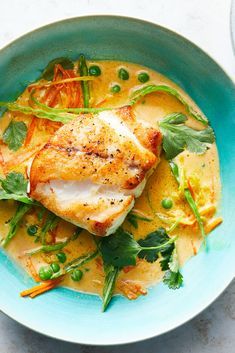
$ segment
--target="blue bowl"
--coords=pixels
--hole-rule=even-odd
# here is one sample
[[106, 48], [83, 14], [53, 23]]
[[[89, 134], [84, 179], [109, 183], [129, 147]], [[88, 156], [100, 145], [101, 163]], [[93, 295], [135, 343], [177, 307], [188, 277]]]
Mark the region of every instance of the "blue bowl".
[[10, 100], [15, 98], [29, 82], [35, 80], [48, 61], [56, 57], [65, 56], [76, 59], [81, 52], [90, 58], [122, 60], [138, 63], [160, 72], [181, 86], [195, 101], [210, 120], [216, 134], [220, 158], [223, 193], [220, 210], [224, 220], [223, 224], [208, 237], [209, 251], [200, 253], [186, 264], [182, 271], [185, 279], [184, 287], [174, 292], [161, 284], [150, 290], [148, 295], [132, 302], [120, 296], [114, 298], [107, 312], [101, 314], [101, 301], [99, 297], [87, 294], [82, 294], [63, 288], [59, 288], [33, 300], [20, 298], [18, 292], [34, 284], [26, 273], [11, 261], [3, 251], [0, 252], [1, 279], [0, 284], [0, 309], [15, 320], [36, 331], [62, 340], [85, 344], [104, 345], [134, 342], [162, 334], [188, 321], [209, 305], [226, 287], [235, 275], [235, 186], [235, 88], [233, 83], [223, 70], [205, 53], [193, 44], [182, 37], [162, 27], [136, 19], [108, 16], [92, 16], [67, 20], [47, 26], [25, 35], [2, 50], [0, 58], [0, 73], [1, 79], [0, 100]]

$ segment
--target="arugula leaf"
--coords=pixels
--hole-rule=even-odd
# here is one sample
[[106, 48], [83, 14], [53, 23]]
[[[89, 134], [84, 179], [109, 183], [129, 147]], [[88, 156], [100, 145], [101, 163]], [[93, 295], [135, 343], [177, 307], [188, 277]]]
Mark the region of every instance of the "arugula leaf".
[[28, 204], [33, 204], [35, 203], [32, 199], [27, 196], [27, 187], [28, 183], [27, 181], [21, 173], [12, 172], [7, 175], [5, 179], [1, 179], [0, 182], [2, 189], [0, 189], [0, 200], [14, 200], [22, 202]]
[[30, 205], [23, 204], [19, 204], [14, 216], [12, 218], [9, 224], [9, 231], [6, 237], [6, 238], [1, 241], [1, 245], [4, 247], [6, 247], [16, 234], [20, 226], [20, 223], [24, 215], [29, 211], [32, 206]]
[[181, 273], [179, 271], [175, 272], [174, 272], [170, 270], [166, 271], [164, 276], [163, 279], [163, 283], [167, 285], [170, 289], [177, 289], [181, 287], [183, 283], [183, 277]]
[[138, 222], [136, 221], [140, 220], [148, 222], [151, 222], [152, 220], [152, 219], [130, 212], [127, 217], [128, 218], [126, 218], [129, 223], [136, 229], [138, 228]]
[[168, 115], [163, 119], [159, 122], [160, 129], [163, 135], [163, 148], [166, 154], [166, 159], [172, 159], [180, 153], [186, 148], [190, 151], [199, 154], [205, 153], [208, 147], [207, 147], [206, 143], [213, 143], [215, 139], [214, 133], [212, 128], [208, 126], [208, 127], [202, 130], [195, 130], [183, 124], [187, 119], [186, 116], [180, 113], [174, 113]]
[[119, 269], [116, 267], [115, 267], [112, 265], [105, 264], [104, 266], [105, 276], [105, 280], [104, 284], [102, 297], [103, 301], [102, 311], [104, 312], [108, 306], [112, 298], [113, 293], [118, 274], [119, 274]]
[[3, 134], [3, 142], [6, 143], [11, 150], [16, 151], [22, 146], [23, 142], [25, 139], [27, 132], [27, 127], [25, 123], [21, 121], [15, 121], [13, 119], [5, 130]]
[[120, 268], [131, 265], [136, 265], [136, 260], [138, 255], [150, 262], [156, 261], [157, 257], [157, 253], [169, 251], [169, 246], [174, 242], [176, 238], [167, 238], [167, 241], [165, 236], [164, 242], [160, 240], [160, 234], [165, 234], [162, 229], [158, 231], [152, 233], [143, 240], [143, 239], [138, 242], [133, 238], [132, 234], [129, 233], [121, 228], [119, 228], [114, 234], [108, 237], [103, 238], [100, 242], [100, 249], [104, 262], [115, 267]]
[[189, 105], [185, 99], [181, 96], [177, 90], [169, 86], [165, 85], [157, 85], [151, 84], [153, 85], [148, 85], [143, 87], [138, 90], [135, 91], [132, 95], [132, 99], [129, 105], [133, 105], [143, 97], [151, 93], [156, 92], [162, 92], [167, 93], [173, 96], [179, 101], [183, 104], [186, 110], [191, 117], [205, 125], [208, 125], [208, 120], [196, 111], [193, 107]]
[[74, 68], [74, 64], [69, 58], [63, 57], [59, 57], [61, 58], [56, 58], [50, 61], [46, 67], [43, 71], [40, 77], [42, 80], [42, 78], [46, 80], [50, 81], [53, 79], [54, 75], [54, 69], [55, 65], [59, 64], [65, 69], [72, 69]]
[[140, 251], [138, 255], [139, 258], [143, 258], [147, 260], [149, 262], [155, 262], [158, 258], [160, 253], [164, 255], [166, 255], [171, 254], [174, 248], [174, 244], [170, 243], [158, 251], [160, 252], [156, 252], [156, 250], [148, 250], [148, 247], [155, 247], [160, 246], [165, 244], [171, 239], [166, 232], [167, 231], [163, 228], [158, 228], [157, 230], [147, 235], [145, 239], [141, 239], [138, 241], [139, 245], [143, 247], [147, 247], [147, 249], [145, 250]]

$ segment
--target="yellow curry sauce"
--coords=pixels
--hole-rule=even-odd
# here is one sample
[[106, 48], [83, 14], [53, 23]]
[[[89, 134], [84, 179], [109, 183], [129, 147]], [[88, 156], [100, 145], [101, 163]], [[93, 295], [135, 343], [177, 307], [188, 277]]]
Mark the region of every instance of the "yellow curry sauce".
[[[176, 245], [181, 267], [187, 259], [196, 254], [202, 241], [196, 220], [184, 198], [170, 170], [169, 164], [162, 155], [160, 164], [149, 179], [143, 193], [136, 201], [134, 209], [138, 214], [148, 217], [153, 221], [149, 222], [138, 220], [138, 228], [136, 229], [126, 220], [123, 227], [132, 233], [136, 239], [143, 238], [149, 233], [161, 226], [168, 230], [177, 219], [181, 220], [179, 226], [170, 234], [178, 236]], [[187, 100], [194, 107], [199, 110], [189, 97], [177, 86], [167, 78], [158, 73], [139, 65], [114, 61], [99, 61], [88, 63], [99, 65], [102, 74], [90, 82], [91, 94], [91, 106], [108, 107], [118, 107], [128, 104], [130, 93], [134, 90], [144, 85], [136, 78], [141, 71], [148, 72], [150, 79], [148, 83], [161, 84], [166, 84], [177, 89]], [[204, 219], [205, 231], [209, 232], [214, 221], [216, 210], [220, 195], [219, 163], [216, 145], [212, 144], [204, 155], [198, 155], [185, 151], [176, 157], [177, 164], [183, 168], [201, 215]], [[25, 216], [20, 228], [13, 241], [7, 246], [7, 251], [12, 258], [25, 268], [30, 275], [35, 275], [42, 265], [56, 261], [55, 252], [30, 256], [25, 255], [25, 251], [36, 248], [40, 245], [34, 242], [34, 237], [30, 237], [26, 230], [28, 224], [38, 224], [37, 215], [33, 211]], [[117, 280], [115, 292], [124, 294], [130, 299], [135, 299], [138, 295], [146, 293], [148, 287], [161, 280], [163, 273], [160, 268], [159, 261], [149, 263], [142, 259], [138, 259], [136, 266], [124, 268], [120, 273]], [[5, 165], [1, 172], [19, 171], [27, 176], [30, 167], [28, 158], [32, 157], [40, 147], [44, 145], [54, 130], [52, 124], [46, 126], [43, 121], [38, 123], [29, 147], [22, 147], [16, 152], [10, 151], [6, 145], [1, 144], [1, 152]], [[157, 121], [170, 113], [181, 112], [188, 116], [183, 105], [172, 96], [162, 93], [154, 93], [145, 97], [132, 108], [138, 117], [157, 125]], [[84, 274], [80, 282], [74, 282], [68, 274], [61, 284], [80, 291], [101, 294], [103, 289], [104, 275], [102, 261], [99, 257], [84, 265], [82, 269]], [[75, 241], [70, 242], [63, 250], [69, 261], [79, 256], [90, 252], [96, 248], [92, 237], [85, 229]], [[9, 227], [7, 222], [12, 216], [16, 208], [14, 201], [1, 201], [0, 214], [0, 237], [5, 237]], [[6, 112], [0, 122], [0, 130], [4, 131], [13, 115], [16, 120], [23, 121], [28, 125], [33, 117], [14, 112]], [[62, 241], [69, 237], [76, 227], [64, 221], [60, 221], [56, 230], [56, 241]], [[117, 72], [120, 67], [126, 68], [130, 76], [128, 80], [122, 80], [118, 78]], [[161, 201], [168, 196], [173, 200], [173, 207], [167, 211], [161, 205]], [[203, 125], [189, 117], [187, 124], [192, 127], [200, 129]], [[27, 104], [29, 93], [27, 88], [18, 101], [22, 104]], [[116, 84], [120, 85], [121, 89], [119, 93], [111, 93], [110, 88]]]

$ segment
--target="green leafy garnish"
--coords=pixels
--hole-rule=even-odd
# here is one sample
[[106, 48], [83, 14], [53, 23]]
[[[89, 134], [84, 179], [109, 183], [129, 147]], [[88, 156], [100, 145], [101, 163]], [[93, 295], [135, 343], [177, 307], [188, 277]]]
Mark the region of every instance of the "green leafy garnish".
[[[192, 211], [197, 221], [201, 234], [204, 241], [204, 245], [206, 245], [206, 236], [203, 221], [201, 217], [195, 201], [189, 189], [184, 187], [183, 193], [184, 191], [184, 196]], [[179, 168], [178, 166], [175, 162], [171, 161], [170, 164], [171, 169], [172, 173], [176, 180], [178, 184], [179, 186], [180, 184], [179, 172]]]
[[151, 218], [145, 217], [132, 212], [130, 212], [127, 217], [128, 218], [126, 218], [129, 223], [136, 229], [138, 228], [138, 220], [144, 221], [147, 222], [151, 222], [152, 220]]
[[[149, 262], [155, 262], [158, 258], [160, 254], [163, 256], [171, 255], [175, 245], [171, 242], [170, 241], [171, 239], [166, 232], [167, 231], [163, 228], [158, 228], [157, 230], [147, 235], [145, 239], [141, 239], [137, 242], [143, 247], [147, 247], [147, 250], [142, 250], [138, 255], [139, 258], [143, 258], [147, 260]], [[161, 250], [161, 247], [157, 253], [156, 250], [148, 250], [150, 246], [151, 247], [159, 247], [163, 246]]]
[[152, 232], [150, 237], [146, 237], [147, 241], [143, 244], [144, 240], [136, 241], [131, 234], [121, 228], [119, 228], [114, 234], [108, 237], [103, 238], [100, 243], [100, 250], [105, 264], [113, 265], [115, 267], [120, 268], [131, 265], [136, 265], [136, 260], [138, 255], [148, 261], [153, 262], [155, 257], [157, 260], [157, 256], [156, 254], [168, 249], [169, 245], [173, 243], [176, 238], [168, 238], [168, 240], [164, 242], [159, 241], [159, 232]]
[[199, 154], [205, 153], [208, 148], [206, 143], [213, 143], [215, 139], [213, 129], [209, 126], [202, 130], [196, 130], [184, 125], [187, 119], [185, 115], [181, 113], [174, 113], [168, 115], [163, 119], [159, 123], [160, 129], [163, 135], [163, 148], [166, 155], [166, 159], [171, 159], [175, 157], [180, 153], [186, 149], [192, 152]]
[[72, 69], [74, 68], [74, 64], [69, 58], [63, 57], [59, 57], [61, 58], [58, 58], [51, 60], [43, 71], [40, 77], [40, 79], [44, 79], [50, 81], [53, 79], [54, 75], [54, 69], [55, 65], [60, 64], [65, 70]]
[[181, 96], [177, 90], [169, 86], [165, 85], [147, 85], [137, 90], [133, 93], [131, 97], [132, 99], [129, 105], [133, 105], [145, 96], [151, 93], [158, 92], [163, 92], [169, 94], [173, 96], [179, 101], [182, 103], [188, 113], [191, 117], [205, 125], [208, 125], [208, 120], [203, 116], [196, 111], [193, 107], [189, 105], [185, 99]]
[[25, 139], [27, 132], [27, 127], [25, 123], [21, 121], [15, 121], [13, 119], [5, 130], [3, 134], [3, 142], [6, 143], [11, 150], [16, 151], [21, 147]]
[[0, 200], [14, 200], [22, 202], [22, 203], [31, 204], [35, 203], [32, 199], [27, 196], [27, 188], [28, 182], [21, 173], [12, 172], [7, 175], [5, 179], [0, 179], [0, 183], [2, 187], [2, 189], [0, 189]]
[[183, 277], [181, 273], [179, 271], [175, 272], [168, 270], [165, 274], [163, 278], [163, 283], [167, 285], [170, 289], [177, 289], [181, 287], [183, 283]]
[[1, 241], [1, 245], [4, 247], [6, 247], [16, 234], [20, 226], [21, 221], [24, 215], [29, 211], [32, 206], [24, 204], [20, 203], [16, 211], [9, 224], [9, 231], [6, 237], [6, 238]]
[[103, 301], [103, 303], [102, 310], [105, 311], [109, 304], [112, 298], [113, 293], [115, 286], [116, 280], [119, 273], [119, 269], [118, 268], [113, 266], [113, 265], [104, 264], [105, 278], [102, 297]]

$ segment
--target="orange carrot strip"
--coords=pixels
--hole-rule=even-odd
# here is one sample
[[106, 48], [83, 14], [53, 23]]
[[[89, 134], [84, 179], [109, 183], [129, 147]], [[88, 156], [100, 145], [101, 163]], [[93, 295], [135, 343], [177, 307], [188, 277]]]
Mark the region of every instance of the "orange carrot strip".
[[213, 230], [219, 225], [223, 222], [223, 221], [222, 217], [218, 217], [218, 218], [213, 219], [209, 222], [208, 223], [206, 226], [206, 233], [210, 233]]
[[44, 282], [38, 285], [28, 289], [21, 292], [20, 295], [21, 296], [23, 297], [28, 296], [34, 293], [45, 289], [47, 290], [48, 287], [51, 288], [51, 286], [56, 286], [62, 279], [60, 278], [56, 280], [50, 280], [46, 282]]
[[33, 298], [46, 292], [56, 287], [59, 283], [60, 282], [55, 282], [57, 283], [52, 283], [46, 287], [40, 288], [39, 290], [35, 291], [29, 295], [31, 299], [32, 298]]
[[192, 186], [190, 182], [190, 181], [189, 177], [187, 180], [188, 188], [190, 191], [194, 200], [195, 200], [195, 194]]
[[29, 145], [31, 141], [32, 137], [36, 127], [37, 120], [38, 119], [33, 116], [27, 132], [27, 133], [24, 145], [25, 147]]

